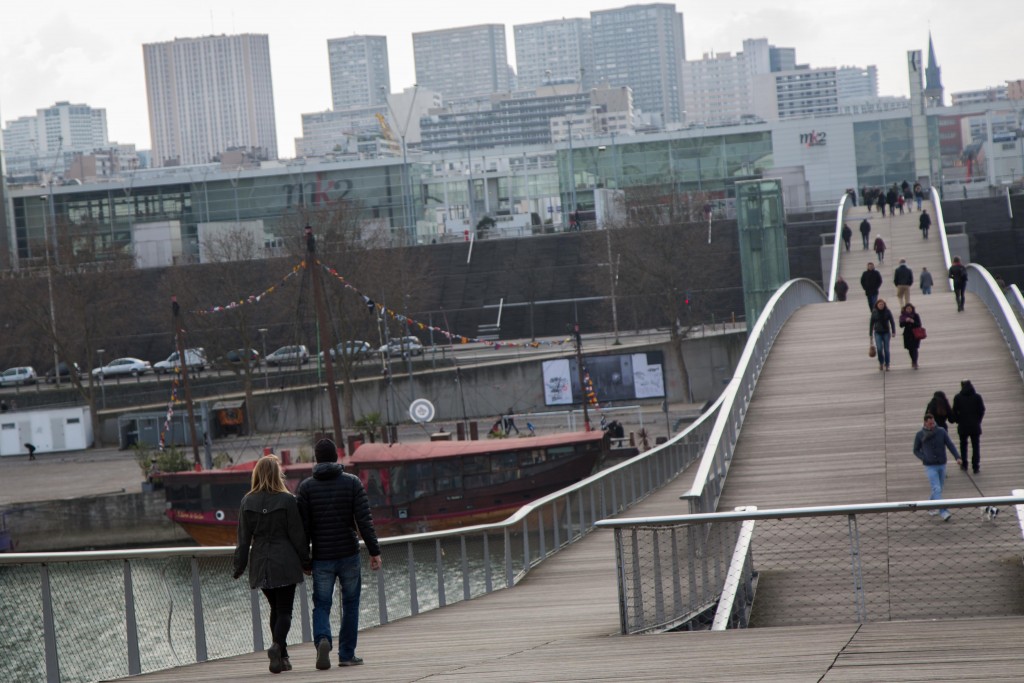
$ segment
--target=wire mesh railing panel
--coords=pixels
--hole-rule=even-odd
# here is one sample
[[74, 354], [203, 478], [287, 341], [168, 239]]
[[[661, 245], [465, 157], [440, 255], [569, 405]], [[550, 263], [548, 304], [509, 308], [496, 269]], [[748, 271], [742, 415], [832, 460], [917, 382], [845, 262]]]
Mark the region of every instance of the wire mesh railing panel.
[[[124, 677], [129, 675], [124, 603], [123, 562], [56, 563], [49, 565], [51, 593], [59, 659], [61, 663], [61, 680], [68, 683]], [[89, 591], [89, 600], [82, 599], [84, 590]], [[94, 608], [97, 603], [105, 606], [102, 610]]]
[[[1015, 507], [1002, 507], [1003, 515], [992, 514], [994, 504], [1016, 503], [1019, 498], [948, 500], [956, 520], [944, 523], [938, 502], [896, 503], [863, 506], [724, 513], [657, 521], [640, 519], [601, 522], [601, 526], [615, 528], [624, 632], [631, 633], [669, 628], [679, 624], [707, 623], [704, 614], [718, 601], [734, 549], [740, 522], [749, 518], [754, 525], [748, 560], [756, 574], [756, 590], [748, 624], [754, 627], [838, 624], [901, 620], [1002, 617], [1024, 615], [1024, 570], [1020, 521]], [[738, 613], [729, 622], [741, 625], [748, 622]]]
[[140, 662], [142, 671], [159, 670], [168, 666], [194, 663], [196, 659], [195, 637], [191, 585], [191, 563], [189, 557], [154, 559], [136, 559], [131, 561], [132, 573], [133, 595], [140, 651]]
[[[233, 557], [200, 558], [199, 567], [208, 656], [212, 659], [252, 652], [254, 648], [251, 609], [251, 591], [246, 573], [237, 580], [232, 579], [233, 567]], [[173, 588], [176, 598], [181, 601], [175, 608], [192, 627], [191, 601], [191, 576], [184, 567], [174, 575], [182, 582]], [[257, 595], [260, 607], [260, 624], [264, 649], [272, 643], [268, 621], [269, 609], [261, 593]], [[177, 657], [194, 657], [194, 652], [188, 652], [188, 646], [176, 647]], [[296, 625], [298, 620], [294, 619], [289, 642], [298, 642]], [[194, 638], [181, 633], [182, 641], [194, 647]]]
[[0, 681], [42, 681], [46, 679], [45, 670], [40, 569], [33, 565], [0, 567], [0, 613], [3, 623], [2, 635], [4, 656], [0, 657]]
[[739, 523], [648, 527], [640, 526], [624, 529], [621, 537], [620, 556], [620, 576], [625, 594], [624, 615], [626, 632], [631, 633], [670, 628], [712, 606], [721, 590], [739, 527]]
[[[839, 516], [776, 520], [758, 520], [753, 536], [752, 552], [755, 569], [758, 573], [757, 591], [751, 616], [751, 626], [767, 626], [799, 624], [854, 623], [860, 621], [855, 590], [860, 583], [852, 565], [851, 527], [848, 517]], [[860, 561], [872, 577], [872, 590], [867, 591], [866, 601], [873, 607], [873, 620], [886, 619], [883, 612], [888, 598], [884, 576], [876, 575], [879, 564], [884, 565], [886, 549], [884, 545], [861, 544]], [[884, 516], [869, 520], [861, 519], [859, 526], [862, 539], [876, 525], [885, 526]]]
[[954, 511], [954, 518], [948, 523], [941, 522], [940, 518], [922, 513], [889, 514], [888, 542], [890, 586], [890, 620], [987, 617], [1024, 615], [1024, 569], [1020, 526], [1012, 508], [1002, 508], [1002, 514], [991, 520], [984, 518], [984, 508], [965, 508]]

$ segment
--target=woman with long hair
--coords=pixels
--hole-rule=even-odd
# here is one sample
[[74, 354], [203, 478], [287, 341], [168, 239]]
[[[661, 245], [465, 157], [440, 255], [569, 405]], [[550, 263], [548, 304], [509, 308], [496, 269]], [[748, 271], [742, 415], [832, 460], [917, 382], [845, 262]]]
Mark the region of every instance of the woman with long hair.
[[907, 303], [903, 308], [900, 314], [899, 324], [903, 331], [902, 335], [904, 348], [908, 350], [914, 371], [918, 369], [918, 357], [920, 344], [920, 340], [915, 334], [914, 330], [922, 327], [921, 319], [915, 308], [912, 304]]
[[935, 419], [937, 425], [948, 431], [948, 422], [953, 420], [953, 409], [947, 397], [943, 391], [936, 391], [926, 407], [925, 412], [932, 415]]
[[238, 539], [234, 557], [234, 578], [238, 579], [248, 566], [249, 583], [252, 589], [260, 588], [270, 605], [269, 624], [274, 642], [268, 650], [269, 670], [273, 673], [291, 670], [286, 641], [290, 629], [296, 585], [303, 583], [303, 571], [311, 567], [308, 544], [295, 498], [286, 488], [279, 460], [275, 455], [267, 455], [258, 460], [252, 472], [251, 489], [244, 497], [239, 510]]
[[890, 339], [895, 333], [895, 322], [893, 316], [884, 299], [880, 298], [875, 302], [875, 307], [872, 311], [869, 326], [869, 336], [873, 341], [877, 350], [877, 356], [880, 371], [889, 371], [891, 358], [890, 351]]

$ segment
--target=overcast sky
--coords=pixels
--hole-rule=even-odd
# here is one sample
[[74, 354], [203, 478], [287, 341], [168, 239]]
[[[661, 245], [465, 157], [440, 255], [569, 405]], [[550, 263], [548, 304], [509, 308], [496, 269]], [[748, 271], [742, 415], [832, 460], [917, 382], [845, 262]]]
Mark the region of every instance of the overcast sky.
[[[150, 148], [142, 44], [215, 34], [260, 33], [269, 34], [279, 151], [282, 158], [294, 155], [294, 138], [301, 135], [301, 113], [329, 110], [331, 103], [326, 40], [356, 34], [387, 35], [393, 92], [415, 82], [411, 33], [484, 23], [505, 24], [509, 61], [514, 65], [513, 25], [589, 15], [589, 11], [626, 6], [629, 2], [597, 0], [517, 1], [411, 0], [271, 2], [267, 0], [177, 0], [159, 3], [142, 0], [47, 0], [39, 2], [5, 2], [0, 14], [0, 120], [6, 122], [64, 100], [106, 109], [110, 140]], [[802, 0], [767, 1], [755, 0], [678, 1], [675, 8], [683, 13], [687, 60], [699, 59], [705, 52], [738, 52], [745, 38], [765, 38], [779, 47], [796, 47], [797, 61], [816, 67], [877, 65], [882, 95], [907, 95], [906, 50], [921, 49], [927, 57], [928, 31], [932, 32], [948, 105], [950, 92], [984, 88], [1024, 77], [1023, 21], [1012, 0], [974, 0], [968, 4], [946, 0], [859, 0], [843, 3]]]

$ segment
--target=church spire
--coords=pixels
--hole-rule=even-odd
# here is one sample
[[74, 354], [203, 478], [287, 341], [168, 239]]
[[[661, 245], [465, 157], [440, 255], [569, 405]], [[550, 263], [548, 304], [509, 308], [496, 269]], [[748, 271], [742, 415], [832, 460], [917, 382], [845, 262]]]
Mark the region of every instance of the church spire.
[[925, 82], [924, 95], [928, 106], [943, 106], [944, 89], [941, 80], [941, 69], [937, 64], [931, 33], [929, 32], [928, 62], [925, 72]]

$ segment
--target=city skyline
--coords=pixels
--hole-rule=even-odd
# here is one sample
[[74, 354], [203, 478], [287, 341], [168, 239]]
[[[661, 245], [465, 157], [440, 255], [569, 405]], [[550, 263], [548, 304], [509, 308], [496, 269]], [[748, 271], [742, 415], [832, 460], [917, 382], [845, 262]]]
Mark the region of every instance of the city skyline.
[[[331, 92], [327, 40], [365, 34], [387, 36], [392, 90], [397, 92], [415, 83], [412, 33], [491, 23], [504, 24], [509, 62], [515, 67], [514, 25], [588, 16], [591, 11], [623, 7], [635, 3], [600, 0], [567, 0], [554, 9], [546, 3], [529, 2], [512, 5], [429, 3], [394, 0], [374, 6], [344, 8], [317, 0], [304, 4], [302, 16], [264, 0], [246, 2], [183, 0], [173, 6], [144, 6], [120, 0], [111, 0], [86, 10], [65, 0], [55, 0], [40, 6], [14, 5], [0, 13], [0, 121], [5, 123], [65, 100], [107, 110], [109, 140], [151, 149], [142, 52], [142, 44], [223, 34], [262, 33], [269, 35], [279, 153], [283, 158], [294, 155], [294, 138], [301, 136], [301, 114], [330, 109]], [[721, 0], [716, 4], [675, 2], [676, 11], [683, 13], [686, 59], [700, 59], [706, 52], [739, 52], [745, 38], [767, 38], [772, 44], [796, 48], [797, 63], [815, 66], [878, 66], [880, 95], [907, 96], [906, 50], [926, 50], [930, 28], [949, 104], [949, 93], [1001, 85], [1007, 80], [1024, 78], [1024, 71], [1012, 57], [1016, 22], [998, 20], [1006, 12], [999, 0], [980, 0], [969, 7], [978, 35], [963, 37], [964, 10], [951, 11], [938, 0], [864, 0], [856, 6], [826, 6], [807, 0], [793, 0], [773, 9], [756, 0]]]

